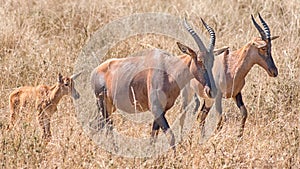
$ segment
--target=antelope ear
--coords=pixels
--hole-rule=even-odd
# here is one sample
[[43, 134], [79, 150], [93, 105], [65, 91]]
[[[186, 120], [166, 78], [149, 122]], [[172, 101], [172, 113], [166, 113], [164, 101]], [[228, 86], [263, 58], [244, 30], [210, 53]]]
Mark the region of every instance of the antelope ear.
[[271, 40], [274, 40], [280, 37], [278, 36], [273, 36], [272, 35]]
[[191, 56], [191, 57], [196, 59], [197, 57], [197, 55], [195, 51], [185, 45], [184, 45], [179, 42], [177, 42], [177, 44], [179, 48], [182, 52]]
[[266, 46], [268, 44], [264, 41], [254, 41], [252, 44], [258, 48], [261, 48]]
[[83, 72], [80, 72], [76, 74], [73, 74], [70, 78], [74, 80]]
[[224, 47], [217, 49], [216, 49], [212, 52], [214, 52], [214, 55], [219, 55], [228, 50], [230, 48], [228, 46], [224, 46]]
[[60, 72], [58, 75], [58, 81], [59, 83], [63, 83], [63, 79], [62, 79], [63, 77]]

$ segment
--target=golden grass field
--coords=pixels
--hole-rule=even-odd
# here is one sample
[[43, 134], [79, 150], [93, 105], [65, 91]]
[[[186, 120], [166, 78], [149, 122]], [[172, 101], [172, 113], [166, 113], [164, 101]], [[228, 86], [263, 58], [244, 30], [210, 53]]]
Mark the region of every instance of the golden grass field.
[[[299, 131], [300, 123], [300, 74], [299, 70], [300, 64], [300, 4], [298, 0], [281, 1], [277, 0], [232, 0], [224, 1], [214, 0], [190, 1], [176, 0], [172, 1], [168, 0], [160, 2], [123, 0], [119, 1], [64, 1], [60, 0], [38, 1], [8, 1], [0, 0], [0, 98], [0, 168], [296, 168], [300, 168], [300, 135]], [[242, 92], [249, 113], [245, 129], [244, 135], [240, 140], [236, 136], [236, 129], [241, 117], [238, 109], [232, 100], [225, 100], [223, 104], [224, 112], [227, 119], [222, 130], [207, 142], [199, 145], [200, 129], [196, 122], [188, 137], [178, 145], [176, 154], [172, 157], [172, 151], [150, 158], [127, 158], [113, 155], [96, 145], [83, 131], [81, 126], [76, 117], [75, 107], [70, 97], [63, 98], [58, 107], [58, 112], [52, 117], [51, 128], [53, 135], [52, 140], [46, 147], [41, 139], [41, 132], [32, 109], [28, 109], [28, 112], [12, 131], [5, 130], [9, 123], [8, 96], [16, 88], [24, 85], [53, 84], [57, 79], [57, 74], [71, 75], [76, 60], [81, 50], [89, 40], [93, 33], [108, 23], [121, 17], [143, 12], [164, 12], [180, 17], [187, 16], [200, 30], [204, 31], [199, 21], [200, 16], [215, 29], [217, 38], [216, 47], [227, 45], [233, 50], [240, 48], [250, 40], [259, 34], [251, 22], [250, 15], [260, 12], [270, 27], [272, 35], [277, 35], [281, 37], [272, 43], [272, 51], [273, 57], [279, 70], [279, 76], [275, 78], [269, 77], [265, 71], [258, 66], [254, 66], [246, 77], [247, 83]], [[151, 47], [161, 48], [176, 54], [180, 53], [175, 46], [175, 40], [159, 35], [140, 35], [128, 39], [110, 50], [108, 57], [124, 57], [139, 50]], [[126, 128], [126, 133], [133, 134], [138, 130], [145, 135], [150, 133], [151, 123], [141, 126]], [[118, 128], [122, 128], [117, 116], [115, 124]], [[172, 119], [174, 115], [170, 112], [166, 117]]]

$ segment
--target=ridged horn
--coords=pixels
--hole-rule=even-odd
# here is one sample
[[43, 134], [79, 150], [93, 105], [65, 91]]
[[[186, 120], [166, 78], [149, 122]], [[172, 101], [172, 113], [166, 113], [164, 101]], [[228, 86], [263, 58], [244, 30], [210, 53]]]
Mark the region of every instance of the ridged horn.
[[214, 30], [208, 25], [206, 24], [202, 18], [200, 18], [203, 24], [210, 34], [210, 41], [208, 49], [209, 52], [212, 52], [214, 50], [216, 37], [215, 34]]
[[263, 29], [258, 25], [253, 16], [252, 14], [251, 17], [252, 21], [256, 28], [259, 32], [260, 34], [262, 39], [265, 40], [266, 39], [266, 35]]
[[271, 37], [270, 30], [267, 24], [263, 19], [260, 14], [259, 12], [258, 14], [259, 18], [264, 28], [264, 31], [267, 39], [271, 39], [269, 38]]
[[185, 27], [192, 36], [197, 44], [199, 48], [200, 51], [203, 52], [207, 51], [207, 50], [202, 41], [195, 31], [191, 28], [191, 27], [187, 22], [185, 17], [184, 19], [184, 25]]

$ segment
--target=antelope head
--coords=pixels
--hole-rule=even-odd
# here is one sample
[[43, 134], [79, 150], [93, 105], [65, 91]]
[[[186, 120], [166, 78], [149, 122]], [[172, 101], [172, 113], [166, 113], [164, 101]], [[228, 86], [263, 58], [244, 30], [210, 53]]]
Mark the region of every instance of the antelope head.
[[260, 20], [264, 28], [264, 30], [259, 26], [252, 15], [251, 16], [252, 21], [256, 28], [259, 32], [261, 36], [260, 38], [256, 38], [252, 40], [251, 44], [254, 49], [252, 52], [254, 52], [253, 56], [256, 56], [256, 58], [254, 58], [255, 62], [265, 69], [269, 75], [269, 76], [274, 77], [276, 77], [278, 74], [278, 70], [276, 66], [272, 57], [271, 50], [271, 41], [279, 37], [280, 36], [276, 36], [272, 37], [270, 31], [270, 30], [267, 24], [263, 19], [259, 13], [258, 15]]
[[80, 96], [80, 94], [78, 92], [75, 88], [75, 83], [74, 81], [81, 73], [82, 72], [75, 74], [69, 77], [63, 77], [59, 72], [58, 78], [58, 82], [59, 88], [61, 92], [61, 95], [71, 95], [74, 99], [78, 99]]
[[202, 18], [201, 17], [202, 24], [203, 24], [210, 34], [210, 41], [209, 46], [207, 49], [200, 38], [187, 22], [185, 18], [184, 21], [184, 25], [185, 27], [192, 36], [195, 41], [196, 42], [200, 52], [196, 52], [190, 48], [182, 44], [177, 42], [177, 44], [180, 50], [184, 53], [191, 56], [192, 57], [194, 61], [190, 67], [190, 70], [193, 74], [195, 78], [196, 79], [200, 82], [203, 87], [204, 85], [204, 91], [208, 97], [215, 97], [217, 92], [216, 89], [214, 79], [212, 74], [212, 70], [214, 59], [214, 54], [215, 38], [216, 40], [215, 34], [213, 29], [204, 22]]

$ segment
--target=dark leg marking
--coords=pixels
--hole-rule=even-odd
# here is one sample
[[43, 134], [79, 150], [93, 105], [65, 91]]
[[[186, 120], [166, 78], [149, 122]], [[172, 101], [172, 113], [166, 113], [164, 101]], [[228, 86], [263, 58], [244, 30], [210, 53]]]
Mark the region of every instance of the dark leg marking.
[[212, 106], [207, 106], [206, 103], [205, 99], [201, 109], [201, 113], [198, 115], [197, 119], [199, 120], [200, 117], [200, 126], [203, 127], [205, 122], [205, 120], [207, 116], [209, 111], [210, 111], [211, 107]]
[[240, 110], [241, 114], [242, 114], [242, 118], [241, 123], [239, 134], [238, 136], [241, 137], [243, 134], [244, 129], [246, 120], [247, 118], [247, 110], [244, 104], [241, 93], [239, 93], [235, 96], [234, 100], [235, 99], [236, 104]]
[[156, 121], [154, 121], [152, 125], [151, 138], [151, 142], [150, 143], [152, 144], [156, 142], [158, 136], [159, 130], [160, 127]]

